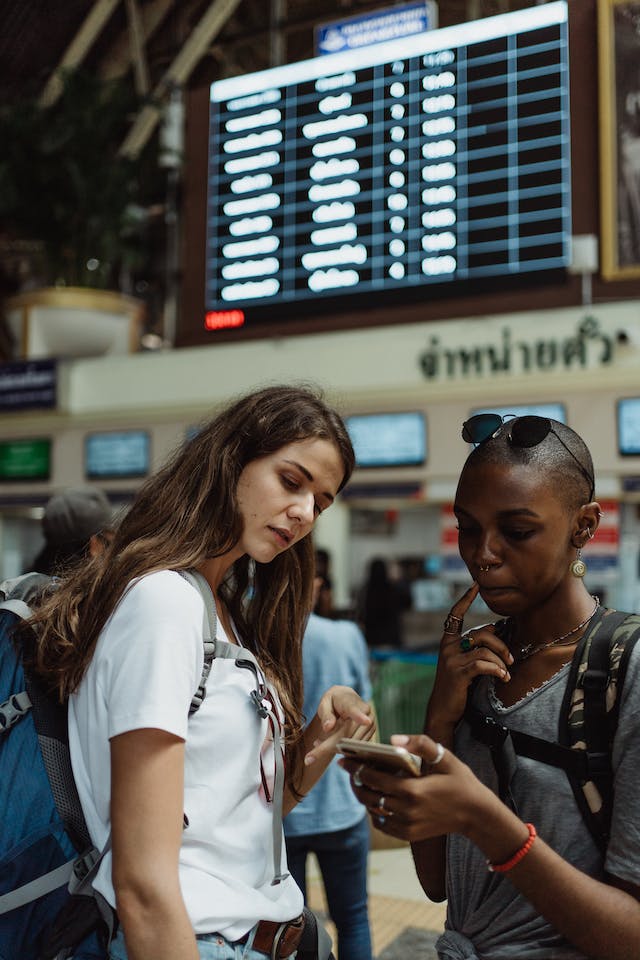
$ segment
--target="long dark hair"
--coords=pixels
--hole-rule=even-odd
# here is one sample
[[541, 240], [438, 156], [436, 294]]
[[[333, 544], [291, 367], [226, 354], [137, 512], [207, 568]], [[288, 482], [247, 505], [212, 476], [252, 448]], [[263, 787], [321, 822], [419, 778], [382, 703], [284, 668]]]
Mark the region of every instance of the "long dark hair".
[[[328, 440], [336, 446], [343, 463], [342, 490], [354, 468], [354, 452], [342, 418], [325, 403], [319, 390], [309, 386], [270, 386], [237, 399], [208, 422], [143, 484], [104, 555], [73, 569], [54, 592], [45, 598], [32, 621], [39, 638], [34, 669], [63, 700], [77, 688], [91, 659], [101, 630], [133, 579], [163, 569], [181, 570], [196, 567], [207, 559], [227, 553], [239, 540], [243, 529], [236, 498], [239, 477], [246, 465], [294, 442], [312, 438]], [[314, 562], [312, 538], [307, 536], [268, 564], [258, 564], [244, 556], [233, 565], [219, 591], [229, 609], [243, 642], [256, 653], [282, 699], [289, 730], [295, 741], [301, 729], [301, 638], [312, 600]]]

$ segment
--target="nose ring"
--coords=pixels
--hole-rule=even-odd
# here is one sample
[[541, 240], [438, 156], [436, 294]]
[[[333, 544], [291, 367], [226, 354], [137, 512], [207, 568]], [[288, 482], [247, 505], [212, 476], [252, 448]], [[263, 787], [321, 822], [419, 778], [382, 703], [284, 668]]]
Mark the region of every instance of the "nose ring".
[[490, 565], [485, 565], [487, 566], [479, 566], [479, 570], [482, 572], [487, 572], [491, 569]]

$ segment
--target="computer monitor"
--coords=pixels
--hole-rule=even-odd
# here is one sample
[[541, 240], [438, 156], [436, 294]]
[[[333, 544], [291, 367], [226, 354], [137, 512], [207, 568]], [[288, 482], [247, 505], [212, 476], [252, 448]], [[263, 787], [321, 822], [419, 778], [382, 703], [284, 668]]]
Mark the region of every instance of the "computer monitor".
[[346, 425], [356, 453], [356, 467], [363, 468], [397, 467], [416, 466], [424, 464], [427, 458], [427, 444], [426, 421], [424, 414], [417, 412], [389, 412], [383, 413], [354, 415], [346, 418]]
[[85, 476], [90, 479], [105, 479], [134, 478], [144, 476], [149, 472], [150, 462], [150, 436], [145, 430], [133, 430], [129, 431], [90, 433], [85, 439]]
[[621, 456], [640, 456], [640, 397], [618, 399], [617, 405], [617, 427], [618, 451]]

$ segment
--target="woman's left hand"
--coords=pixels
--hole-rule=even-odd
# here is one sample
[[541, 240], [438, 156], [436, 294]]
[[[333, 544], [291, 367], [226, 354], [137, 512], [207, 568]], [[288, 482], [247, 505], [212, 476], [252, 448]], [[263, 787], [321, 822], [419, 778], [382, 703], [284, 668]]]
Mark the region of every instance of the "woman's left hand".
[[316, 716], [312, 722], [315, 736], [312, 748], [305, 756], [305, 765], [309, 765], [321, 759], [332, 758], [335, 754], [338, 741], [346, 737], [369, 741], [377, 731], [372, 706], [365, 701], [351, 688], [344, 686], [333, 686], [326, 691], [318, 706]]
[[413, 842], [427, 840], [450, 833], [460, 833], [473, 839], [478, 823], [484, 826], [503, 811], [509, 816], [513, 816], [496, 796], [476, 778], [470, 768], [426, 735], [401, 736], [397, 734], [390, 739], [397, 746], [401, 746], [423, 759], [423, 773], [420, 777], [402, 776], [376, 768], [373, 764], [350, 758], [342, 758], [338, 763], [351, 774], [352, 790], [373, 816], [376, 827], [395, 837]]

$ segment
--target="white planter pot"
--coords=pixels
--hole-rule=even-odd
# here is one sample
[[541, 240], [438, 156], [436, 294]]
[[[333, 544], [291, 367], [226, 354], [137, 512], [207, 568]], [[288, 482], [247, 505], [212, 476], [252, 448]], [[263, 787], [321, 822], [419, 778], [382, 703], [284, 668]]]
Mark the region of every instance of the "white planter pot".
[[23, 293], [10, 298], [5, 303], [5, 312], [8, 325], [16, 344], [16, 359], [33, 359], [96, 356], [110, 354], [128, 354], [138, 350], [145, 310], [144, 302], [115, 292], [76, 287], [52, 287]]

